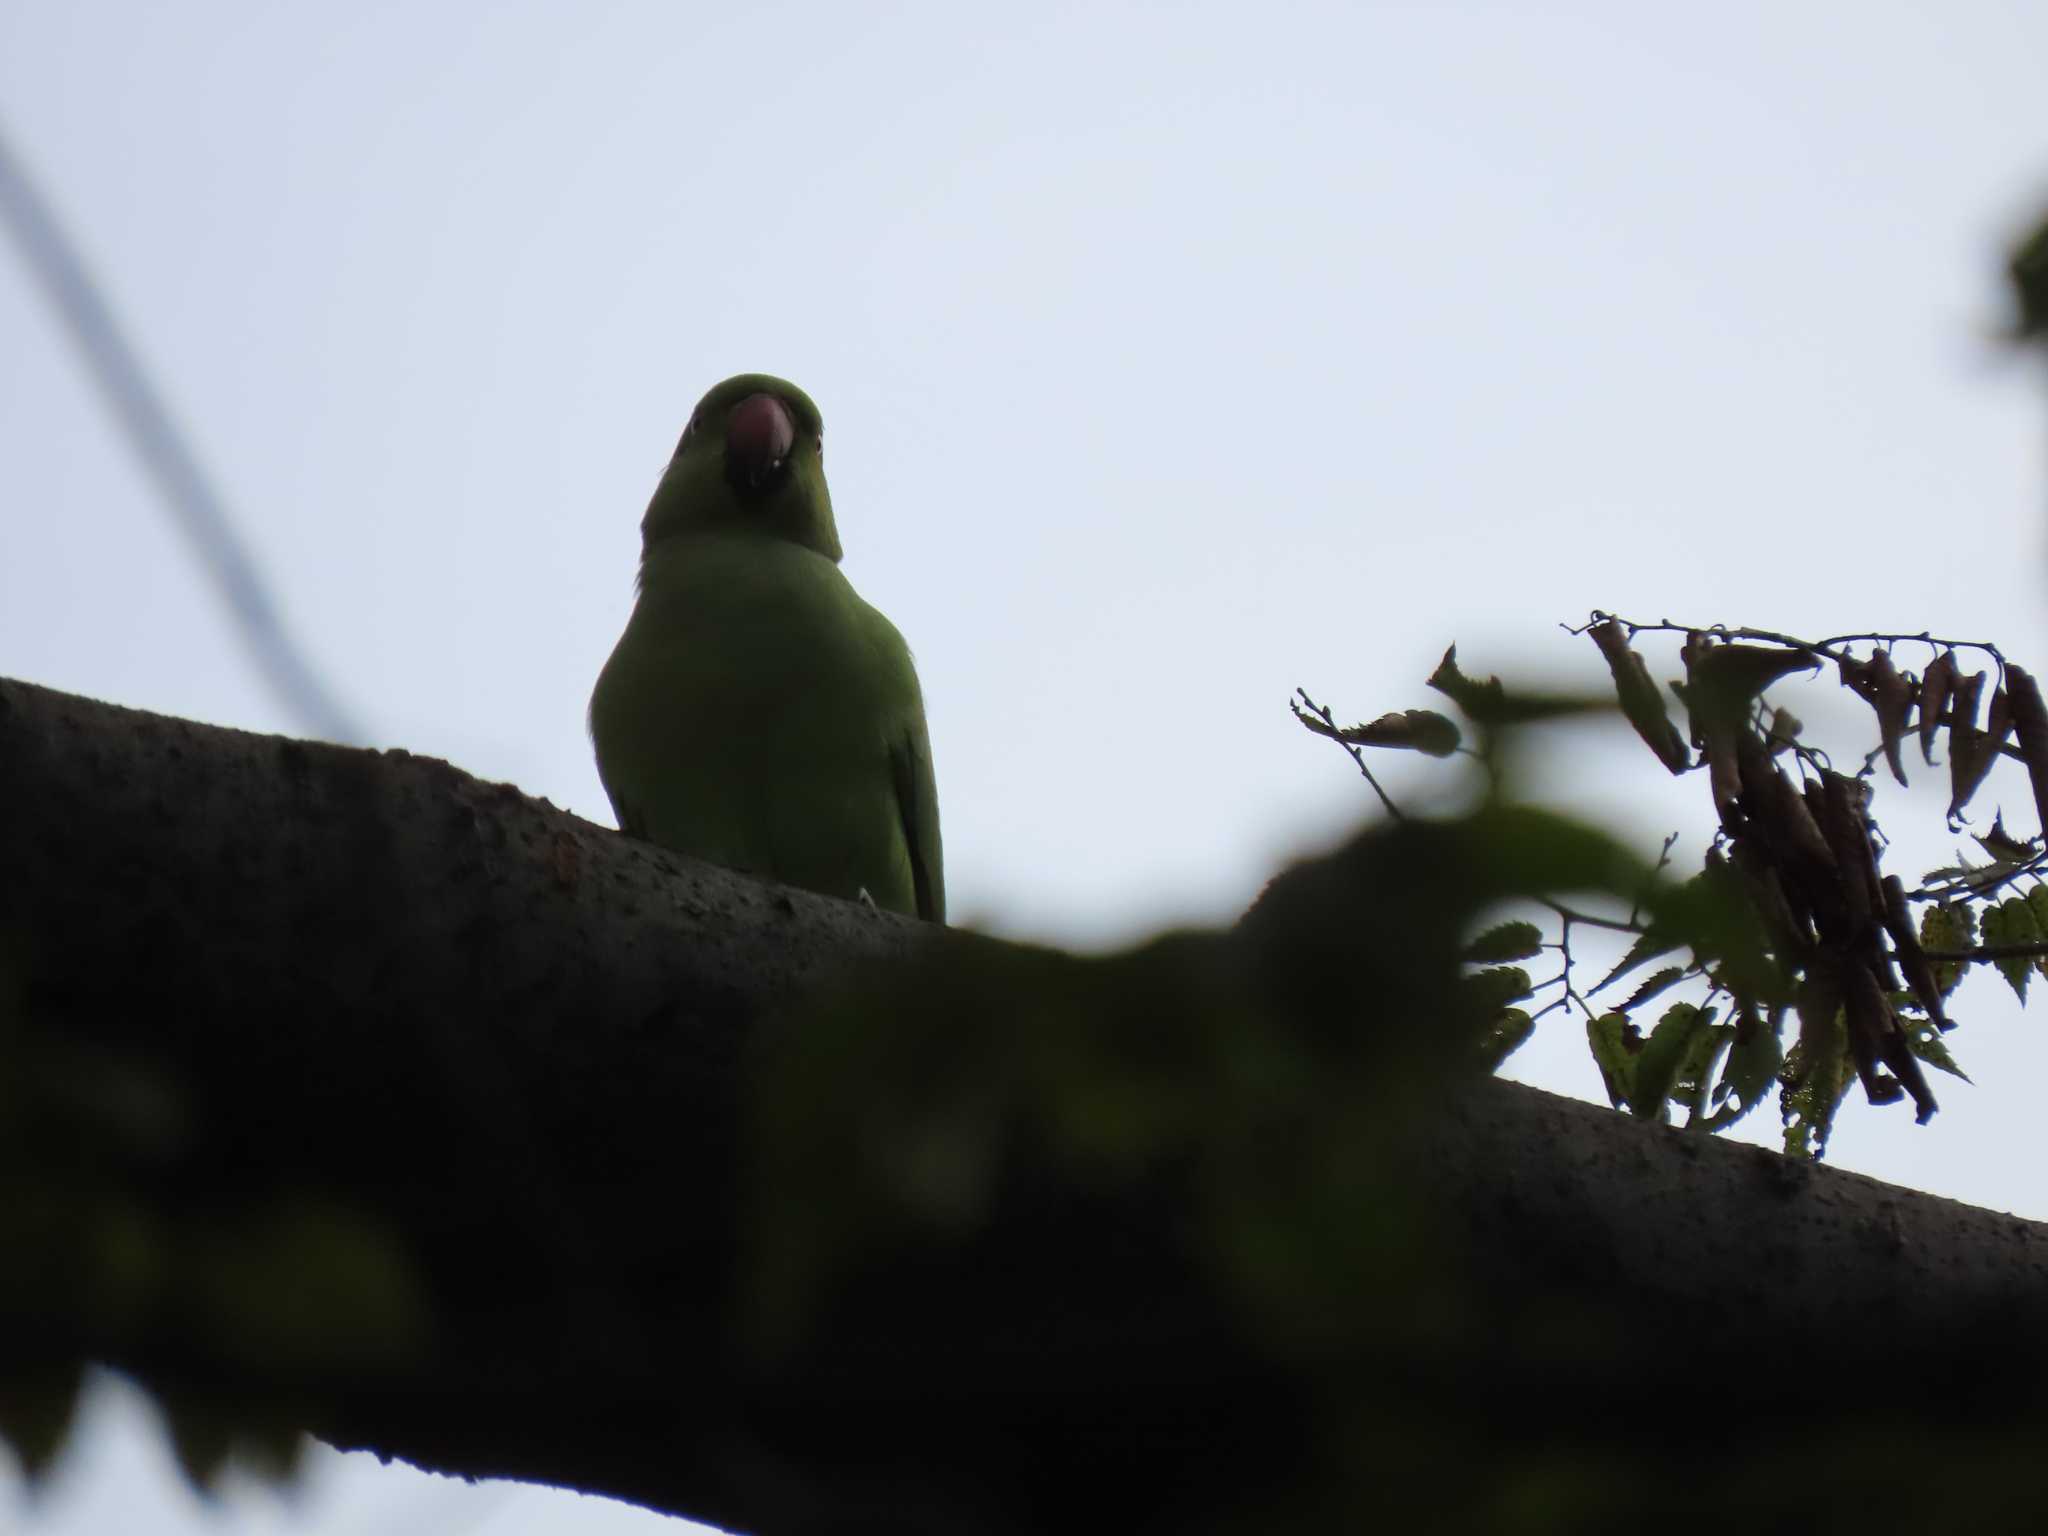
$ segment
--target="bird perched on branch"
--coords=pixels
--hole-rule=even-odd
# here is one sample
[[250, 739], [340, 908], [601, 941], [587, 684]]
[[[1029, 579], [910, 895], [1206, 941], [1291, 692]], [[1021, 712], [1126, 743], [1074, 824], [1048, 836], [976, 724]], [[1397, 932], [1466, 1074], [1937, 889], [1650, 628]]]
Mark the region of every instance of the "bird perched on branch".
[[891, 621], [860, 598], [839, 568], [841, 549], [823, 469], [821, 415], [807, 395], [784, 380], [748, 373], [715, 385], [694, 410], [643, 518], [637, 604], [594, 689], [589, 716], [599, 772], [623, 831], [730, 868], [934, 921], [944, 921], [944, 885], [934, 774], [920, 689], [909, 650]]

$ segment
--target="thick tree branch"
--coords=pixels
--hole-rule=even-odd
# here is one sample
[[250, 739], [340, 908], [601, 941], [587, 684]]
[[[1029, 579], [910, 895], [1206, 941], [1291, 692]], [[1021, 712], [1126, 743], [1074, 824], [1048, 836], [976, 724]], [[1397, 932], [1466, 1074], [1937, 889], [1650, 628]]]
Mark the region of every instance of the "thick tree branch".
[[[2048, 1231], [2027, 1223], [1497, 1082], [1443, 1085], [1390, 1130], [1412, 1222], [1391, 1230], [1373, 1328], [1294, 1349], [1207, 1268], [1176, 1191], [1200, 1169], [1093, 1183], [1026, 1164], [957, 1238], [904, 1241], [854, 1279], [793, 1347], [764, 1351], [747, 1340], [748, 1063], [805, 1048], [800, 1004], [872, 966], [1020, 964], [1028, 952], [760, 884], [648, 847], [438, 762], [223, 731], [0, 681], [0, 979], [18, 992], [17, 1051], [111, 1064], [166, 1106], [114, 1181], [178, 1263], [276, 1210], [346, 1210], [391, 1262], [377, 1318], [350, 1333], [348, 1268], [286, 1281], [277, 1319], [197, 1306], [191, 1284], [141, 1287], [119, 1308], [86, 1295], [87, 1252], [62, 1232], [0, 1297], [0, 1347], [23, 1368], [88, 1354], [185, 1393], [267, 1403], [334, 1440], [453, 1472], [561, 1482], [748, 1530], [1035, 1530], [1086, 1518], [1130, 1530], [1178, 1530], [1232, 1507], [1284, 1508], [1318, 1467], [1365, 1467], [1384, 1489], [1451, 1454], [1491, 1459], [1557, 1446], [1698, 1464], [1837, 1423], [2039, 1426], [2048, 1360]], [[1328, 913], [1354, 871], [1347, 852], [1284, 878], [1240, 931], [1190, 938], [1172, 964], [1265, 978], [1258, 957]], [[301, 1302], [318, 1335], [357, 1338], [348, 1349], [305, 1348], [290, 1319]], [[1660, 1441], [1678, 1403], [1688, 1439]]]

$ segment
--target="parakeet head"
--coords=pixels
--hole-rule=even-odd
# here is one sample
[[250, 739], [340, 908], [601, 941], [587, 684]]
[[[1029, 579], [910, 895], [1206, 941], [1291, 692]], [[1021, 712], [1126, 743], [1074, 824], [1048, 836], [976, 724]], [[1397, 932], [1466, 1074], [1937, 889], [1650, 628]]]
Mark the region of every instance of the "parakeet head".
[[651, 552], [660, 540], [680, 532], [752, 528], [801, 544], [837, 561], [842, 556], [822, 465], [822, 421], [816, 406], [804, 392], [784, 380], [761, 374], [742, 374], [714, 386], [696, 406], [643, 519], [643, 552]]

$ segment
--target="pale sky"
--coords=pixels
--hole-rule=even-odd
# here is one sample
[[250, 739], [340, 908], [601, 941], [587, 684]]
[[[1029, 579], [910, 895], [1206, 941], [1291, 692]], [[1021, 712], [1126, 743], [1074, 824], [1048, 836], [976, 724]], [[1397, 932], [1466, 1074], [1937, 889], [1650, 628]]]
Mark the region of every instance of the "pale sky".
[[[1453, 639], [1470, 670], [1600, 677], [1592, 647], [1557, 630], [1592, 609], [1821, 633], [1876, 628], [1967, 634], [2042, 666], [2048, 388], [1994, 346], [2002, 250], [2048, 196], [2039, 84], [2048, 12], [2035, 4], [1361, 5], [356, 4], [0, 0], [0, 123], [70, 227], [228, 500], [309, 653], [379, 742], [439, 756], [610, 824], [582, 725], [588, 690], [630, 607], [639, 514], [693, 402], [730, 372], [784, 373], [821, 404], [848, 574], [916, 649], [930, 713], [955, 920], [1095, 948], [1181, 922], [1227, 922], [1290, 856], [1332, 843], [1373, 809], [1346, 760], [1288, 719], [1297, 683], [1353, 718], [1432, 702], [1420, 681]], [[0, 574], [0, 673], [167, 713], [276, 732], [298, 728], [268, 693], [11, 245], [0, 257], [0, 461], [11, 518]], [[134, 1404], [108, 1388], [69, 1464], [37, 1505], [0, 1485], [0, 1514], [48, 1536], [401, 1530], [505, 1536], [678, 1527], [570, 1495], [462, 1486], [327, 1453], [290, 1505], [245, 1489], [204, 1510], [182, 1491]], [[1982, 978], [1962, 993], [1957, 1050], [1979, 1086], [1947, 1084], [1933, 1125], [1850, 1104], [1830, 1160], [1957, 1198], [2048, 1218], [2033, 1097], [2043, 1029]], [[1646, 841], [1682, 829], [1697, 860], [1706, 796], [1604, 726], [1548, 782]], [[1516, 1075], [1580, 1097], [1600, 1092], [1576, 1025], [1559, 1025], [1525, 1050]]]

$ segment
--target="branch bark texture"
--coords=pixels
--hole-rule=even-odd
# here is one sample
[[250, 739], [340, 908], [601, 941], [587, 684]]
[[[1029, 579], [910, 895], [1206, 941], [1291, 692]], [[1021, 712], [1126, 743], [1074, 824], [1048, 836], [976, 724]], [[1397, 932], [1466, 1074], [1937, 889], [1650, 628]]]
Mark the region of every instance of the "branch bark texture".
[[[2048, 1359], [2048, 1232], [2033, 1224], [1495, 1081], [1447, 1084], [1400, 1142], [1429, 1267], [1382, 1298], [1394, 1321], [1340, 1356], [1295, 1359], [1196, 1264], [1170, 1191], [1021, 1176], [958, 1242], [918, 1242], [862, 1277], [796, 1349], [763, 1357], [740, 1342], [748, 1061], [805, 1045], [780, 1019], [861, 968], [1002, 955], [1011, 948], [757, 882], [666, 853], [435, 761], [213, 729], [0, 680], [0, 979], [16, 993], [14, 1042], [141, 1085], [152, 1109], [117, 1182], [181, 1258], [281, 1209], [347, 1211], [388, 1259], [403, 1324], [347, 1349], [305, 1349], [293, 1309], [345, 1339], [351, 1266], [279, 1276], [264, 1306], [223, 1317], [171, 1282], [108, 1305], [74, 1244], [29, 1258], [45, 1272], [0, 1293], [0, 1344], [22, 1369], [76, 1356], [107, 1359], [189, 1392], [263, 1401], [334, 1441], [454, 1473], [558, 1482], [745, 1530], [1037, 1530], [1082, 1519], [1130, 1530], [1179, 1530], [1283, 1508], [1313, 1470], [1347, 1462], [1470, 1477], [1446, 1446], [1493, 1458], [1591, 1448], [1642, 1473], [1857, 1427], [2038, 1428]], [[1197, 940], [1212, 954], [1259, 941], [1248, 929]]]

